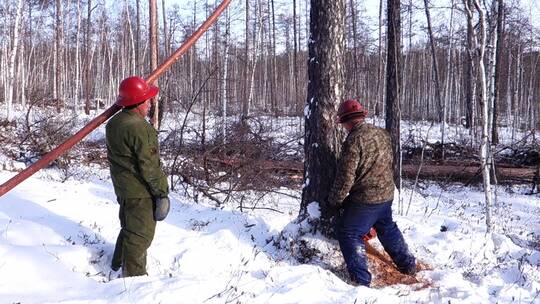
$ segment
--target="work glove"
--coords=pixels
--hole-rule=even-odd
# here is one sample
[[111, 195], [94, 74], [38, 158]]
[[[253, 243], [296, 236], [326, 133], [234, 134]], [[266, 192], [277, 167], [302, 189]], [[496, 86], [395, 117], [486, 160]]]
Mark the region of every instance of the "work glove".
[[161, 221], [165, 219], [170, 209], [170, 201], [168, 197], [162, 197], [160, 198], [155, 198], [154, 201], [154, 211], [153, 213], [155, 221]]
[[363, 241], [366, 242], [367, 242], [372, 239], [377, 235], [376, 230], [373, 228], [371, 228], [369, 232], [362, 237]]

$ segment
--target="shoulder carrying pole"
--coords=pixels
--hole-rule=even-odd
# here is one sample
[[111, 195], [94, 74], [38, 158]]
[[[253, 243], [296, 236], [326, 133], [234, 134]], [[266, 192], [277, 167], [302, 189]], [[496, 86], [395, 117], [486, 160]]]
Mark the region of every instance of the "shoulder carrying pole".
[[[80, 130], [57, 147], [46, 154], [42, 158], [19, 173], [0, 186], [0, 196], [2, 196], [23, 181], [53, 161], [81, 140], [92, 131], [120, 110], [120, 106], [113, 104], [113, 105], [91, 121]], [[151, 73], [145, 80], [150, 84], [157, 79], [193, 45], [211, 25], [215, 23], [220, 14], [224, 11], [229, 4], [231, 0], [224, 0], [215, 10], [212, 14], [174, 53]]]

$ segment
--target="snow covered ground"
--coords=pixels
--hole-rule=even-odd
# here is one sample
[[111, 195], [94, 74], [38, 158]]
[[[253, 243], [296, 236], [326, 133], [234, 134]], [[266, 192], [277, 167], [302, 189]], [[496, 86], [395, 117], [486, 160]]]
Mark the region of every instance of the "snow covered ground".
[[[398, 223], [417, 258], [434, 268], [417, 274], [432, 283], [430, 287], [418, 290], [415, 286], [395, 285], [377, 289], [350, 286], [331, 272], [316, 265], [302, 265], [286, 257], [266, 241], [278, 234], [298, 213], [298, 202], [287, 196], [268, 197], [263, 204], [283, 212], [255, 210], [242, 213], [232, 206], [215, 208], [211, 202], [194, 202], [178, 194], [172, 194], [173, 204], [169, 217], [158, 225], [156, 235], [148, 256], [148, 276], [125, 279], [121, 278], [109, 280], [109, 265], [119, 226], [117, 218], [118, 206], [106, 171], [96, 171], [86, 179], [59, 182], [55, 170], [46, 170], [26, 181], [0, 199], [0, 303], [311, 303], [394, 303], [398, 302], [451, 303], [540, 303], [540, 197], [521, 194], [522, 189], [499, 190], [496, 233], [486, 235], [481, 203], [483, 194], [477, 190], [458, 187], [444, 190], [435, 185], [427, 185], [421, 193], [415, 193], [407, 209], [411, 191], [405, 190], [402, 197], [409, 215], [396, 215]], [[6, 180], [15, 173], [1, 171], [0, 180]]]
[[[347, 284], [331, 271], [316, 264], [301, 264], [269, 242], [297, 217], [299, 201], [287, 195], [275, 194], [266, 196], [258, 205], [280, 211], [261, 209], [240, 211], [233, 204], [215, 208], [213, 202], [201, 198], [197, 203], [182, 193], [171, 193], [172, 209], [166, 221], [158, 223], [155, 238], [148, 255], [148, 277], [118, 278], [111, 274], [109, 266], [119, 227], [118, 208], [107, 169], [96, 167], [72, 168], [75, 173], [63, 183], [63, 173], [54, 169], [44, 169], [0, 198], [0, 303], [540, 303], [540, 195], [526, 195], [529, 189], [523, 186], [499, 187], [497, 191], [497, 207], [494, 214], [495, 230], [487, 235], [483, 213], [483, 192], [479, 189], [453, 185], [442, 187], [435, 183], [424, 183], [413, 193], [407, 184], [402, 194], [403, 214], [395, 213], [396, 220], [416, 257], [432, 269], [419, 272], [417, 277], [430, 283], [426, 286], [399, 284], [375, 288], [355, 287]], [[4, 182], [25, 165], [11, 161], [2, 156], [0, 161], [8, 170], [0, 170], [0, 182]], [[318, 239], [322, 243], [336, 246], [334, 240]], [[92, 135], [92, 141], [104, 135], [100, 130]], [[299, 196], [299, 190], [281, 189], [281, 192], [291, 192]]]

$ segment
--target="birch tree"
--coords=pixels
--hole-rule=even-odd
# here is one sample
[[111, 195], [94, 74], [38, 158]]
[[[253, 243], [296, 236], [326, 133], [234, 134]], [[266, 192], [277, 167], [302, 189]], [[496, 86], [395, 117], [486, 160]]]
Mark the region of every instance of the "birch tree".
[[13, 33], [12, 45], [11, 50], [9, 54], [8, 69], [8, 78], [6, 82], [7, 86], [6, 89], [7, 93], [6, 102], [6, 117], [8, 121], [12, 121], [13, 117], [12, 109], [13, 107], [13, 103], [14, 89], [16, 82], [15, 67], [16, 63], [15, 61], [18, 49], [19, 43], [20, 28], [22, 16], [24, 1], [22, 0], [18, 0], [17, 5], [14, 28]]
[[[480, 150], [480, 161], [481, 163], [485, 198], [486, 227], [488, 232], [492, 229], [491, 215], [492, 210], [492, 196], [490, 176], [489, 151], [490, 144], [488, 127], [489, 123], [489, 105], [487, 97], [487, 85], [484, 59], [487, 41], [485, 11], [478, 0], [463, 0], [467, 18], [471, 23], [474, 18], [473, 9], [478, 13], [478, 36], [473, 32], [474, 51], [476, 54], [476, 62], [478, 66], [478, 83], [480, 90], [479, 98], [482, 109], [482, 134]], [[474, 8], [470, 6], [472, 1], [474, 5]]]

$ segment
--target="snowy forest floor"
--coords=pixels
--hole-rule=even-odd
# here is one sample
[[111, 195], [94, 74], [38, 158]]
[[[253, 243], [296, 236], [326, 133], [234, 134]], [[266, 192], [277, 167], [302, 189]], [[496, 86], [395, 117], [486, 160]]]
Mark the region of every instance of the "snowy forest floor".
[[[252, 208], [240, 208], [234, 199], [216, 208], [215, 202], [201, 196], [194, 199], [192, 188], [179, 186], [171, 195], [172, 208], [168, 218], [158, 224], [154, 241], [148, 252], [148, 276], [129, 278], [112, 277], [109, 265], [119, 228], [118, 207], [107, 168], [99, 164], [73, 163], [68, 171], [53, 167], [39, 172], [0, 199], [0, 302], [5, 303], [409, 303], [540, 303], [540, 194], [530, 194], [530, 185], [497, 186], [497, 203], [494, 212], [494, 232], [486, 234], [482, 188], [422, 181], [414, 190], [410, 182], [405, 182], [399, 203], [397, 196], [394, 205], [395, 218], [414, 254], [425, 266], [413, 280], [402, 277], [392, 278], [391, 267], [380, 265], [380, 260], [372, 257], [369, 263], [375, 277], [373, 288], [357, 287], [348, 284], [337, 242], [318, 235], [306, 235], [301, 239], [316, 251], [316, 258], [306, 263], [299, 263], [293, 253], [271, 242], [279, 237], [292, 237], [305, 224], [295, 222], [299, 209], [300, 188], [284, 187], [263, 195], [254, 191], [244, 191], [242, 195]], [[26, 165], [4, 153], [1, 157], [0, 181], [5, 181]], [[98, 142], [104, 137], [101, 127], [88, 140]], [[316, 218], [319, 212], [315, 204], [310, 206], [310, 217]], [[370, 242], [381, 252], [381, 246], [376, 239]]]

